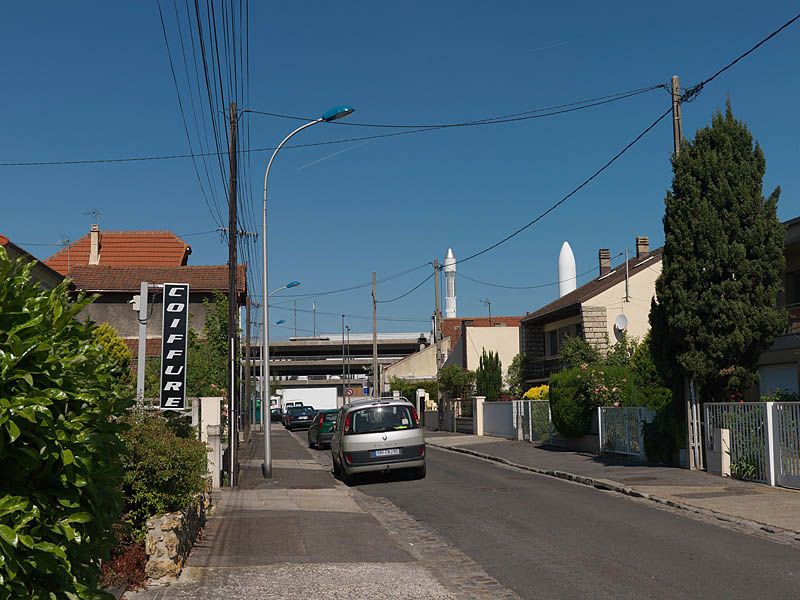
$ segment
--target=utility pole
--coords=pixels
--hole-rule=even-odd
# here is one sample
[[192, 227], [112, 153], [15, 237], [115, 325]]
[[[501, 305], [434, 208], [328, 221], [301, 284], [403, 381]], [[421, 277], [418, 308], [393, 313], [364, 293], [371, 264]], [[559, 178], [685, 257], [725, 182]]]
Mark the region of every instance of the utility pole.
[[229, 208], [228, 241], [229, 258], [228, 263], [229, 275], [228, 308], [229, 368], [229, 399], [228, 422], [230, 467], [230, 486], [235, 486], [237, 455], [238, 435], [237, 426], [238, 396], [237, 365], [237, 314], [238, 310], [237, 293], [237, 242], [238, 238], [237, 211], [237, 135], [238, 115], [236, 103], [232, 101], [230, 105], [229, 174]]
[[629, 273], [628, 260], [629, 252], [628, 248], [625, 248], [625, 303], [630, 302], [629, 287]]
[[488, 298], [483, 301], [482, 302], [488, 307], [488, 311], [489, 325], [491, 328], [492, 324], [491, 304], [491, 300]]
[[346, 401], [346, 387], [345, 382], [346, 374], [345, 351], [345, 316], [346, 315], [342, 314], [342, 378], [342, 399], [343, 405]]
[[313, 321], [313, 337], [316, 337], [316, 305], [315, 301], [312, 301]]
[[294, 337], [297, 337], [297, 301], [295, 300], [293, 304], [293, 312], [294, 332]]
[[372, 272], [372, 292], [373, 314], [373, 359], [372, 363], [373, 375], [373, 397], [380, 397], [380, 387], [378, 368], [377, 332], [377, 304], [376, 281], [376, 272]]
[[243, 415], [246, 415], [246, 423], [245, 430], [246, 438], [249, 442], [250, 429], [252, 424], [251, 416], [252, 412], [251, 373], [250, 353], [251, 345], [251, 304], [249, 294], [246, 299], [246, 320], [245, 343], [245, 359], [244, 374], [245, 380], [244, 384], [245, 392], [245, 398]]
[[677, 155], [680, 151], [682, 137], [682, 127], [680, 95], [680, 84], [678, 76], [673, 76], [671, 81], [672, 95], [673, 136], [674, 138], [674, 153]]
[[347, 346], [346, 353], [346, 363], [347, 367], [346, 370], [348, 382], [352, 379], [351, 359], [350, 342], [350, 330], [351, 330], [350, 326], [346, 326], [347, 341], [346, 342]]
[[[436, 367], [437, 383], [439, 379], [439, 374], [442, 367], [443, 359], [441, 348], [441, 313], [439, 281], [439, 266], [438, 259], [434, 259], [433, 264], [434, 274], [435, 302], [434, 325], [434, 338], [436, 346]], [[444, 408], [443, 405], [443, 394], [440, 386], [437, 385], [437, 404], [439, 420], [438, 428], [441, 428]]]

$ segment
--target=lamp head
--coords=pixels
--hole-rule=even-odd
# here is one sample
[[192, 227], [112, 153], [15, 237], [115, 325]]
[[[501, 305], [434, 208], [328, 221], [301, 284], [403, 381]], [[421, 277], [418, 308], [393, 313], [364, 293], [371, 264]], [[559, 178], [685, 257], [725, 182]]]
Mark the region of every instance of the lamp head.
[[354, 112], [354, 108], [349, 105], [340, 105], [330, 109], [324, 113], [321, 117], [322, 120], [326, 122], [331, 122], [348, 116]]
[[286, 321], [283, 319], [276, 321], [275, 325], [280, 325], [285, 323]]
[[286, 287], [288, 288], [292, 288], [300, 285], [300, 282], [298, 281], [292, 281], [288, 283]]

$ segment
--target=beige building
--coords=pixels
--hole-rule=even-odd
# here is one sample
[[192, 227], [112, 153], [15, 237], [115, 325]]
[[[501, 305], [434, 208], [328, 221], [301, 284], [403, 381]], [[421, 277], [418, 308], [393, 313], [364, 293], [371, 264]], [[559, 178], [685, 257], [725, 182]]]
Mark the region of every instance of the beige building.
[[520, 344], [524, 357], [524, 371], [527, 384], [539, 384], [547, 381], [551, 373], [561, 370], [560, 347], [566, 337], [573, 336], [583, 337], [605, 354], [609, 343], [613, 343], [625, 334], [630, 338], [641, 339], [649, 330], [649, 313], [651, 301], [655, 294], [655, 283], [661, 272], [662, 248], [650, 251], [648, 237], [636, 237], [636, 256], [612, 269], [609, 249], [599, 250], [599, 276], [521, 319]]
[[462, 327], [461, 335], [455, 339], [445, 364], [449, 365], [454, 364], [471, 371], [478, 369], [483, 351], [497, 353], [500, 359], [504, 378], [506, 377], [508, 368], [514, 358], [519, 352], [519, 327], [496, 323], [492, 326], [474, 326], [466, 325]]
[[[436, 380], [436, 345], [429, 345], [423, 349], [397, 361], [383, 369], [383, 389], [388, 391], [390, 380], [394, 377], [408, 381], [420, 382]], [[441, 345], [443, 354], [448, 355], [450, 347], [450, 338], [444, 338]]]

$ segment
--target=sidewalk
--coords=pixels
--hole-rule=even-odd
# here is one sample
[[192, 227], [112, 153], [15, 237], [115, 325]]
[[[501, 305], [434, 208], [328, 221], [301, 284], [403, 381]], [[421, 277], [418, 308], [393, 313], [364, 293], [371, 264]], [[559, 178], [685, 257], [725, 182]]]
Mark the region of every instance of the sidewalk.
[[430, 445], [477, 456], [539, 473], [638, 497], [771, 533], [794, 543], [800, 541], [800, 491], [778, 488], [716, 476], [711, 474], [674, 467], [647, 465], [608, 457], [540, 447], [530, 443], [483, 436], [466, 435], [439, 431], [426, 431], [426, 441]]
[[226, 600], [327, 598], [334, 599], [410, 599], [453, 600], [457, 598], [496, 599], [517, 599], [471, 560], [439, 538], [436, 533], [387, 502], [372, 498], [334, 479], [322, 453], [312, 453], [280, 426], [272, 427], [273, 480], [262, 478], [263, 436], [254, 434], [250, 442], [240, 445], [240, 487], [223, 489], [216, 505], [178, 580], [168, 586], [153, 586], [123, 595], [125, 600], [177, 600], [200, 599]]

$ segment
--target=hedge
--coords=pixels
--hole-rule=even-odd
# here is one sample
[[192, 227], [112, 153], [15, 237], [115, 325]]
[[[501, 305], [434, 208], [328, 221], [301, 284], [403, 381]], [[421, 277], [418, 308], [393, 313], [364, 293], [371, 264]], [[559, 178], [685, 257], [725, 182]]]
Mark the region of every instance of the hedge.
[[78, 313], [89, 301], [82, 296], [72, 304], [66, 282], [47, 292], [31, 281], [31, 265], [20, 260], [10, 261], [4, 249], [0, 248], [0, 365], [0, 597], [27, 598], [99, 598], [108, 596], [98, 589], [99, 572], [98, 559], [106, 558], [113, 539], [112, 528], [120, 509], [121, 464], [122, 445], [119, 435], [125, 427], [116, 419], [134, 399], [129, 386], [124, 383], [125, 365], [105, 352], [93, 334], [95, 326], [77, 321]]

